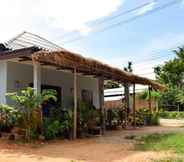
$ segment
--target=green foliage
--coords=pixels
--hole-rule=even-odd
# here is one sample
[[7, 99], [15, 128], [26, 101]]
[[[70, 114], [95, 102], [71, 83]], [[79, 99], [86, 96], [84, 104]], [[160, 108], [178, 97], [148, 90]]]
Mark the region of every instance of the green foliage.
[[184, 48], [178, 48], [178, 50], [172, 51], [176, 54], [176, 58], [173, 59], [165, 63], [163, 66], [159, 66], [155, 68], [156, 78], [161, 82], [168, 85], [170, 87], [178, 87], [178, 88], [183, 86], [183, 81], [184, 63]]
[[162, 151], [166, 150], [169, 151], [173, 151], [177, 153], [184, 153], [184, 134], [182, 133], [171, 133], [167, 134], [153, 134], [144, 136], [140, 138], [137, 142], [136, 148], [139, 150], [145, 150]]
[[85, 131], [90, 127], [90, 125], [94, 124], [97, 125], [100, 123], [100, 114], [96, 109], [95, 107], [86, 103], [82, 102], [80, 102], [79, 110], [80, 112], [80, 124], [82, 131], [86, 132]]
[[45, 138], [46, 139], [48, 140], [53, 139], [57, 137], [65, 137], [69, 138], [71, 131], [71, 130], [73, 126], [73, 115], [72, 111], [64, 109], [60, 107], [56, 107], [52, 112], [49, 118], [44, 118], [43, 125], [43, 134]]
[[175, 157], [176, 158], [171, 157], [173, 158], [169, 157], [171, 158], [166, 158], [158, 160], [154, 160], [151, 162], [184, 162], [184, 159], [183, 158]]
[[[149, 91], [147, 90], [143, 92], [142, 91], [139, 95], [139, 98], [145, 100], [149, 100]], [[161, 97], [161, 93], [157, 91], [151, 91], [151, 98], [157, 100], [158, 101]]]
[[0, 131], [6, 131], [10, 129], [16, 122], [19, 117], [20, 117], [18, 111], [13, 108], [13, 107], [3, 104], [1, 104], [0, 107]]
[[[173, 59], [169, 61], [165, 62], [165, 64], [160, 66], [155, 67], [154, 69], [156, 76], [157, 80], [161, 82], [162, 83], [167, 85], [168, 89], [166, 92], [164, 92], [161, 98], [161, 106], [167, 109], [167, 107], [167, 105], [178, 105], [179, 103], [180, 108], [184, 110], [184, 95], [181, 91], [180, 93], [180, 89], [183, 89], [184, 81], [184, 47], [181, 47], [174, 51], [173, 51], [176, 55], [177, 56]], [[177, 107], [169, 107], [168, 109], [175, 110], [176, 110]], [[164, 106], [165, 104], [166, 106]]]
[[[136, 114], [136, 115], [135, 119], [136, 123], [137, 126], [150, 125], [158, 125], [159, 123], [159, 114], [155, 112], [150, 112], [150, 110], [145, 108], [146, 109], [141, 109], [137, 110], [135, 114]], [[134, 125], [133, 114], [130, 114], [128, 118], [130, 124], [133, 125]]]
[[43, 90], [43, 92], [41, 93], [35, 93], [34, 89], [30, 87], [29, 87], [24, 90], [22, 90], [19, 92], [8, 93], [6, 94], [9, 98], [15, 102], [14, 108], [19, 113], [21, 117], [19, 121], [19, 126], [23, 128], [25, 131], [25, 139], [30, 142], [33, 132], [40, 127], [42, 127], [41, 124], [41, 115], [39, 117], [39, 114], [41, 114], [41, 105], [44, 101], [48, 101], [50, 99], [57, 101], [56, 95], [56, 91], [52, 90]]
[[180, 104], [184, 104], [184, 88], [178, 90], [178, 94], [176, 94], [176, 98], [177, 100]]
[[63, 128], [61, 123], [57, 120], [52, 121], [51, 119], [47, 118], [45, 118], [43, 124], [44, 122], [44, 128], [43, 126], [44, 130], [44, 135], [45, 139], [49, 140], [52, 139], [56, 138], [61, 132]]
[[162, 111], [164, 112], [160, 112], [159, 115], [161, 118], [170, 119], [184, 119], [184, 112], [180, 112], [172, 111], [173, 112], [166, 111]]
[[159, 125], [159, 117], [160, 119], [159, 113], [152, 113], [151, 116], [150, 125]]
[[[177, 88], [172, 88], [172, 87], [167, 90], [168, 91], [163, 92], [160, 100], [160, 107], [164, 108], [164, 110], [166, 110], [173, 111], [179, 109], [176, 107], [180, 104], [178, 99], [178, 95], [180, 92], [178, 91], [181, 91]], [[180, 108], [182, 108], [181, 105]]]
[[116, 128], [118, 125], [122, 125], [123, 121], [124, 118], [125, 120], [125, 116], [126, 114], [124, 110], [125, 109], [116, 108], [112, 108], [114, 109], [109, 109], [107, 112], [107, 117], [106, 122], [108, 123], [106, 123], [109, 128], [112, 129]]

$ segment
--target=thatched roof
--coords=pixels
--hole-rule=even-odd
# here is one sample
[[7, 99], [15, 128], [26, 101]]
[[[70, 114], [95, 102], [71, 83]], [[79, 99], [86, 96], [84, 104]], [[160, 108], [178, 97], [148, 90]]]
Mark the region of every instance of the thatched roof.
[[133, 83], [137, 84], [148, 85], [155, 89], [164, 90], [165, 88], [166, 87], [153, 80], [148, 79], [144, 77], [141, 77], [114, 67], [111, 66], [90, 58], [86, 58], [78, 54], [62, 49], [59, 51], [52, 51], [42, 50], [36, 47], [27, 47], [29, 48], [25, 48], [14, 50], [9, 50], [0, 52], [0, 60], [3, 60], [16, 58], [20, 58], [22, 59], [18, 61], [32, 61], [32, 59], [39, 62], [43, 65], [47, 65], [56, 67], [57, 70], [67, 69], [73, 71], [74, 68], [76, 68], [77, 72], [81, 73], [85, 75], [93, 75], [97, 77], [101, 77], [105, 79], [112, 80], [116, 81], [120, 83]]
[[93, 75], [97, 77], [102, 77], [105, 79], [113, 80], [121, 83], [125, 83], [125, 82], [138, 84], [147, 85], [151, 86], [152, 88], [161, 90], [165, 89], [165, 87], [155, 81], [142, 77], [133, 74], [119, 69], [103, 63], [93, 59], [87, 58], [84, 57], [80, 55], [66, 50], [54, 51], [46, 51], [42, 50], [38, 52], [37, 52], [32, 55], [32, 59], [41, 63], [44, 65], [49, 65], [54, 66], [58, 69], [66, 69], [73, 70], [75, 67], [77, 70], [77, 72], [82, 73], [85, 75]]

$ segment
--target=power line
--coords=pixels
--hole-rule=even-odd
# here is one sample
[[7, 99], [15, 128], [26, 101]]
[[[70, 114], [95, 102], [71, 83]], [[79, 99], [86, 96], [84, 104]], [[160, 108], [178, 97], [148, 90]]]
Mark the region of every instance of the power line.
[[[136, 11], [137, 10], [141, 9], [153, 3], [154, 2], [147, 2], [149, 3], [145, 3], [134, 8], [129, 9], [119, 13], [117, 15], [111, 16], [100, 21], [92, 22], [94, 23], [89, 26], [93, 26], [103, 24], [107, 22], [111, 21], [117, 18], [128, 14]], [[77, 31], [73, 31], [69, 33], [67, 33], [61, 36], [63, 38], [70, 36], [73, 36], [71, 35], [76, 34]], [[159, 0], [155, 0], [154, 3], [158, 1]]]
[[[167, 58], [172, 56], [170, 55], [165, 55], [167, 56], [163, 55], [165, 56], [151, 57], [153, 58], [144, 59], [133, 64], [135, 65], [140, 64], [144, 62], [150, 62], [151, 60], [151, 62], [156, 60], [160, 60], [162, 58], [168, 57]], [[173, 52], [172, 55], [175, 55]]]
[[142, 74], [137, 73], [137, 75], [143, 75], [141, 76], [147, 75], [154, 74], [154, 72], [150, 72], [146, 73], [142, 73]]
[[[182, 42], [179, 42], [175, 44], [175, 45], [167, 49], [164, 49], [164, 51], [162, 50], [158, 50], [153, 53], [150, 55], [148, 55], [152, 57], [145, 59], [136, 59], [134, 62], [134, 60], [130, 62], [133, 62], [133, 65], [137, 65], [142, 64], [146, 62], [148, 62], [158, 60], [162, 58], [166, 57], [166, 58], [173, 55], [173, 56], [175, 55], [176, 57], [176, 55], [173, 51], [171, 54], [171, 51], [176, 50], [178, 50], [176, 49], [184, 44], [183, 40]], [[159, 54], [162, 52], [168, 52], [170, 53], [165, 53], [163, 56]], [[125, 62], [124, 62], [125, 64], [128, 60]]]
[[[94, 33], [98, 33], [106, 31], [119, 26], [125, 24], [132, 22], [140, 18], [145, 16], [150, 15], [158, 11], [160, 11], [164, 9], [172, 6], [182, 1], [180, 0], [176, 0], [172, 1], [168, 3], [161, 6], [157, 7], [154, 9], [148, 12], [143, 15], [138, 15], [126, 20], [122, 21], [121, 21], [117, 23], [112, 24], [104, 28], [94, 31]], [[82, 36], [66, 41], [62, 43], [65, 44], [80, 40], [84, 38], [87, 38], [85, 37], [81, 37]]]

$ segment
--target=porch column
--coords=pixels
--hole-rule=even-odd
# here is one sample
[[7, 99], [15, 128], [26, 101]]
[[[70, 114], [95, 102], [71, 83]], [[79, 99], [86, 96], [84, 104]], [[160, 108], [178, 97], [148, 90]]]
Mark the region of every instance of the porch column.
[[149, 97], [148, 101], [149, 107], [149, 109], [152, 113], [152, 109], [151, 100], [152, 100], [151, 95], [151, 89], [152, 89], [149, 85], [148, 89], [148, 93]]
[[7, 81], [8, 83], [7, 76], [7, 72], [8, 74], [7, 67], [7, 62], [5, 61], [0, 61], [0, 86], [1, 84], [0, 89], [0, 103], [2, 104], [6, 104], [6, 98], [5, 94], [7, 93]]
[[136, 96], [135, 91], [135, 82], [133, 85], [133, 120], [134, 124], [133, 122], [134, 128], [136, 128], [136, 105], [135, 101], [136, 97], [135, 94]]
[[73, 128], [73, 139], [76, 139], [77, 137], [77, 71], [75, 67], [74, 69], [74, 82], [73, 83], [74, 89], [73, 94], [74, 92], [74, 115], [73, 113], [74, 118], [74, 122], [73, 125], [74, 123]]
[[99, 82], [98, 87], [99, 85], [99, 102], [101, 117], [101, 126], [102, 134], [106, 133], [105, 132], [105, 115], [104, 100], [104, 78], [100, 77], [102, 78], [99, 78]]
[[33, 87], [36, 93], [42, 92], [41, 91], [41, 67], [39, 63], [37, 62], [33, 62]]

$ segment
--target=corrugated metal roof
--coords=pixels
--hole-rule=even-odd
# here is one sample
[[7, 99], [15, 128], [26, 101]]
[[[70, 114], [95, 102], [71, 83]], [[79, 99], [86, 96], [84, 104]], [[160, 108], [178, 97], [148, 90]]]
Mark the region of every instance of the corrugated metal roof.
[[61, 50], [65, 50], [65, 49], [46, 39], [38, 35], [28, 32], [25, 31], [21, 33], [7, 42], [6, 45], [9, 48], [13, 50], [24, 48], [26, 48], [34, 46], [39, 48], [44, 49], [51, 51]]

